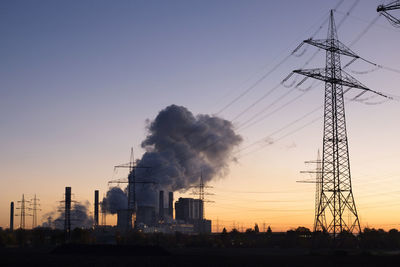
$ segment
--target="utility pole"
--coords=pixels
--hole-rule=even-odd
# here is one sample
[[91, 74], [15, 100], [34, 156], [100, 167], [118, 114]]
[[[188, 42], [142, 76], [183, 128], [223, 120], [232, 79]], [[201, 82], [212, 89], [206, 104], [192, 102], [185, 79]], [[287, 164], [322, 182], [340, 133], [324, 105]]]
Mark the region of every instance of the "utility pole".
[[[364, 90], [361, 94], [368, 92], [373, 92], [383, 97], [390, 98], [380, 93], [372, 90], [367, 87], [348, 74], [342, 71], [340, 59], [340, 55], [351, 56], [354, 60], [361, 58], [338, 40], [332, 9], [330, 13], [329, 27], [327, 39], [319, 40], [308, 39], [303, 42], [317, 47], [326, 50], [326, 64], [325, 68], [295, 70], [292, 72], [306, 76], [303, 80], [309, 77], [320, 80], [325, 81], [324, 114], [323, 147], [322, 158], [322, 170], [321, 185], [318, 208], [316, 216], [316, 230], [326, 231], [333, 234], [334, 238], [343, 231], [354, 232], [361, 232], [361, 229], [353, 194], [351, 181], [347, 134], [346, 129], [343, 85], [351, 88]], [[351, 215], [351, 222], [347, 223], [345, 220], [347, 214]], [[324, 218], [328, 220], [326, 224]]]
[[387, 18], [390, 23], [395, 27], [400, 27], [400, 20], [399, 18], [394, 16], [387, 11], [400, 10], [400, 0], [395, 0], [397, 1], [393, 1], [388, 4], [384, 5], [379, 5], [377, 8], [377, 12], [378, 12]]

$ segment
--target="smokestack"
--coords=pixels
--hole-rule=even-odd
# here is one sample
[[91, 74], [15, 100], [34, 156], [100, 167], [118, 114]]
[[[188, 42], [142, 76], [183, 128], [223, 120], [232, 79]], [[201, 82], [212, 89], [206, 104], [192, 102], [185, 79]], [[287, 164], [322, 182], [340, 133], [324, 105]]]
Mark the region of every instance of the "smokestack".
[[14, 202], [11, 202], [10, 207], [10, 231], [13, 231], [14, 221]]
[[66, 235], [66, 239], [69, 240], [70, 233], [71, 229], [71, 216], [70, 218], [71, 210], [71, 187], [65, 187], [65, 202], [64, 225], [64, 230]]
[[160, 220], [163, 220], [164, 218], [164, 192], [162, 189], [159, 193], [159, 216]]
[[94, 225], [97, 226], [99, 225], [99, 191], [97, 190], [95, 190], [94, 203]]
[[169, 192], [168, 207], [168, 214], [173, 220], [173, 192]]

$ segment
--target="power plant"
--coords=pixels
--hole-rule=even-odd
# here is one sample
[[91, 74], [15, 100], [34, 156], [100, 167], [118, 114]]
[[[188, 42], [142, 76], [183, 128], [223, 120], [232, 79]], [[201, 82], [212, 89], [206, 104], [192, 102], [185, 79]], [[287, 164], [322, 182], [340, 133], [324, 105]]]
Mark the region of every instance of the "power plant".
[[[155, 206], [147, 205], [139, 205], [137, 208], [135, 213], [130, 213], [129, 209], [121, 209], [117, 211], [117, 228], [122, 231], [127, 231], [133, 229], [146, 233], [162, 232], [167, 233], [181, 232], [194, 234], [197, 233], [211, 233], [211, 220], [206, 220], [203, 218], [204, 204], [203, 200], [190, 198], [179, 198], [179, 200], [175, 202], [175, 219], [173, 215], [173, 192], [168, 192], [168, 206], [165, 207], [164, 191], [160, 189], [158, 196], [158, 210]], [[131, 223], [126, 222], [131, 221]]]
[[[118, 187], [111, 187], [103, 199], [101, 209], [105, 217], [107, 213], [117, 214], [117, 228], [124, 232], [133, 229], [144, 232], [158, 232], [171, 233], [175, 232], [196, 233], [211, 233], [211, 220], [204, 220], [204, 184], [202, 174], [200, 180], [200, 186], [195, 186], [200, 188], [201, 193], [199, 199], [187, 198], [181, 198], [175, 203], [176, 219], [173, 215], [174, 207], [174, 194], [171, 190], [166, 194], [164, 190], [160, 190], [162, 181], [156, 181], [153, 177], [151, 167], [135, 163], [133, 156], [133, 151], [132, 149], [129, 163], [118, 165], [113, 168], [128, 168], [129, 173], [126, 179], [109, 180], [109, 184], [117, 184], [126, 183], [128, 187], [124, 190]], [[186, 187], [191, 189], [192, 186]], [[187, 216], [182, 214], [189, 214]]]

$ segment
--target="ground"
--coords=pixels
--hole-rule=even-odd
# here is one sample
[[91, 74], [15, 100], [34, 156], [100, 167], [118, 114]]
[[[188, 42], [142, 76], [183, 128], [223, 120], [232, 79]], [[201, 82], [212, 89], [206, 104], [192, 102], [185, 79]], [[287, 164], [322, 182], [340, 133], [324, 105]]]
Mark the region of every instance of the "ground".
[[0, 248], [0, 255], [1, 259], [0, 266], [99, 266], [110, 266], [114, 267], [125, 266], [222, 266], [321, 266], [400, 266], [400, 251], [373, 251], [315, 250], [311, 251], [302, 249], [238, 248], [181, 248], [165, 249], [158, 247], [120, 246], [79, 246], [66, 247], [18, 248]]

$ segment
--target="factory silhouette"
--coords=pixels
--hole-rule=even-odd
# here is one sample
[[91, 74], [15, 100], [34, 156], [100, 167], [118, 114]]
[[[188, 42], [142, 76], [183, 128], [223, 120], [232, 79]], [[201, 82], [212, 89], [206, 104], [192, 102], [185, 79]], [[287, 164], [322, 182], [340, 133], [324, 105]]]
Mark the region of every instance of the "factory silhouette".
[[[146, 233], [154, 233], [158, 232], [165, 233], [170, 233], [179, 232], [188, 234], [201, 233], [211, 233], [211, 220], [206, 220], [204, 217], [204, 203], [202, 199], [186, 198], [180, 198], [173, 204], [173, 192], [168, 192], [168, 201], [165, 202], [164, 191], [159, 191], [158, 204], [158, 208], [154, 206], [138, 206], [135, 213], [127, 209], [117, 210], [117, 224], [116, 228], [119, 230], [126, 231], [134, 229]], [[168, 202], [167, 206], [163, 203]]]
[[[99, 191], [95, 189], [94, 196], [94, 219], [93, 223], [95, 228], [104, 231], [115, 231], [126, 232], [134, 230], [145, 233], [162, 233], [169, 234], [177, 232], [188, 234], [211, 234], [211, 220], [204, 219], [204, 199], [180, 198], [174, 203], [174, 196], [173, 192], [168, 192], [168, 200], [165, 201], [164, 191], [159, 191], [158, 200], [158, 206], [139, 205], [134, 210], [126, 209], [120, 209], [116, 211], [117, 217], [117, 223], [115, 227], [107, 226], [105, 218], [107, 214], [99, 199]], [[64, 229], [68, 239], [74, 223], [71, 214], [71, 187], [65, 187], [64, 213]], [[103, 217], [103, 223], [99, 222], [99, 217]], [[13, 212], [13, 206], [10, 211]]]

